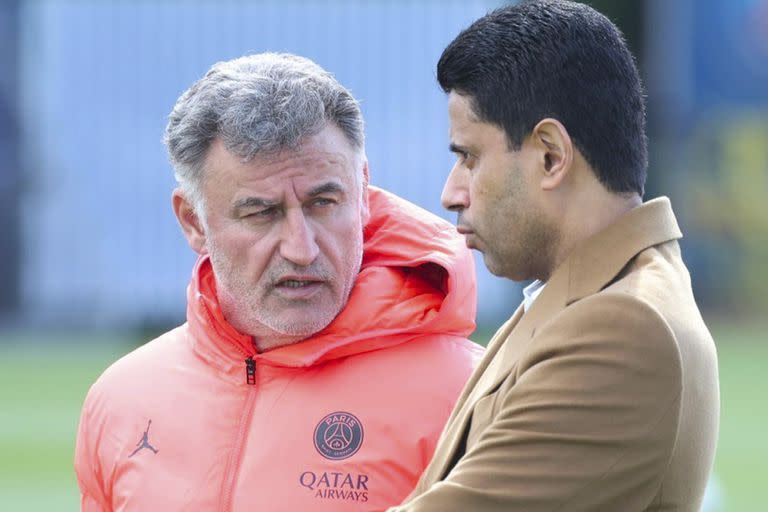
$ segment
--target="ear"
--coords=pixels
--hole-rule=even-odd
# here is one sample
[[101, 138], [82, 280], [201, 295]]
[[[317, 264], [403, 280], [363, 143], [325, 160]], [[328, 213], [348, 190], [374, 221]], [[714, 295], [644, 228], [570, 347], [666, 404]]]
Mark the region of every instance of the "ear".
[[195, 210], [194, 205], [189, 201], [184, 193], [180, 188], [176, 188], [172, 194], [172, 207], [184, 235], [190, 246], [196, 253], [201, 254], [207, 253], [207, 238], [203, 224]]
[[362, 209], [362, 222], [363, 226], [367, 225], [368, 221], [370, 220], [369, 197], [368, 191], [369, 179], [369, 170], [367, 158], [363, 160], [362, 179], [361, 187], [362, 189], [362, 201], [361, 205]]
[[541, 182], [542, 190], [552, 190], [561, 185], [568, 175], [572, 168], [574, 155], [574, 148], [570, 136], [562, 123], [552, 118], [545, 118], [538, 123], [532, 131], [532, 141], [540, 153], [541, 157], [541, 166], [543, 174]]

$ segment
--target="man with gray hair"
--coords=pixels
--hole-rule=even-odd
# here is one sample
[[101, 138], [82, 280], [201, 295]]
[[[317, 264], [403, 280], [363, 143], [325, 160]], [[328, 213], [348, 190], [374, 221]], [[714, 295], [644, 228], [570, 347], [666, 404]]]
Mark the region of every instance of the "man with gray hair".
[[452, 225], [391, 194], [368, 185], [362, 117], [357, 100], [328, 73], [307, 59], [285, 54], [258, 54], [217, 64], [178, 99], [164, 137], [179, 185], [172, 195], [172, 207], [190, 247], [200, 255], [188, 289], [187, 322], [121, 359], [104, 372], [88, 393], [80, 421], [75, 460], [84, 511], [123, 510], [382, 510], [401, 501], [411, 490], [432, 455], [440, 431], [480, 352], [467, 338], [474, 328], [475, 290], [472, 257]]

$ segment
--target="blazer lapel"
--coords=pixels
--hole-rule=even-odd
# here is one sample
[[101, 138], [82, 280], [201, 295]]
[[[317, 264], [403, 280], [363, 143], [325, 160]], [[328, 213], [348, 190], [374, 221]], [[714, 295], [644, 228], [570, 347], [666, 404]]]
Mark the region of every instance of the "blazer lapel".
[[551, 318], [560, 309], [564, 307], [566, 294], [563, 286], [568, 281], [559, 279], [549, 282], [529, 310], [525, 313], [521, 304], [510, 320], [499, 329], [489, 344], [486, 354], [465, 388], [451, 416], [441, 437], [438, 450], [424, 474], [420, 487], [427, 488], [432, 484], [443, 479], [463, 440], [474, 408], [478, 400], [491, 393], [512, 373], [519, 357], [529, 343], [542, 319]]
[[483, 357], [464, 388], [440, 437], [438, 444], [439, 448], [423, 474], [415, 492], [423, 492], [431, 485], [441, 480], [457, 449], [467, 422], [470, 416], [476, 400], [470, 398], [475, 396], [474, 391], [485, 377], [486, 373], [495, 371], [492, 367], [498, 364], [496, 355], [504, 348], [507, 338], [523, 316], [523, 308], [521, 304], [512, 316], [495, 334], [489, 343]]

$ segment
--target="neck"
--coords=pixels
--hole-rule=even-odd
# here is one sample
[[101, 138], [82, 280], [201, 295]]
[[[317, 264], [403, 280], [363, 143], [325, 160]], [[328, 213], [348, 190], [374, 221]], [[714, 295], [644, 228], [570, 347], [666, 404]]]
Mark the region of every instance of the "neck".
[[309, 336], [303, 335], [291, 335], [278, 333], [267, 328], [264, 329], [270, 333], [262, 333], [252, 334], [255, 346], [258, 352], [261, 353], [269, 351], [278, 348], [294, 344], [304, 340]]
[[254, 346], [259, 353], [264, 352], [303, 341], [315, 333], [286, 333], [273, 329], [256, 318], [247, 310], [243, 311], [241, 304], [219, 291], [218, 296], [219, 305], [225, 320], [238, 332], [251, 337]]
[[561, 222], [563, 227], [558, 245], [554, 252], [553, 263], [546, 276], [547, 280], [551, 275], [568, 257], [571, 253], [580, 243], [606, 228], [624, 214], [642, 204], [642, 198], [637, 193], [621, 194], [611, 193], [599, 186], [598, 190], [588, 190], [566, 201], [571, 207], [565, 209]]

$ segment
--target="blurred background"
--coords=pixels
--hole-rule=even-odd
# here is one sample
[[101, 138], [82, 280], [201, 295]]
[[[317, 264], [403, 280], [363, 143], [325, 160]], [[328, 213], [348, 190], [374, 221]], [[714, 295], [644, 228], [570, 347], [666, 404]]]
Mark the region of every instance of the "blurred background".
[[[471, 21], [504, 2], [484, 0], [298, 1], [2, 0], [0, 8], [0, 510], [78, 510], [78, 491], [72, 468], [73, 447], [80, 406], [90, 384], [111, 361], [185, 319], [185, 288], [195, 259], [177, 227], [169, 205], [174, 182], [161, 140], [166, 118], [178, 95], [217, 61], [261, 51], [286, 51], [308, 56], [336, 75], [361, 101], [367, 125], [367, 147], [372, 183], [389, 189], [449, 219], [438, 203], [442, 184], [454, 158], [447, 151], [446, 101], [435, 80], [435, 65], [444, 46]], [[588, 2], [620, 25], [639, 63], [647, 91], [651, 159], [646, 198], [670, 195], [685, 234], [682, 247], [692, 275], [695, 293], [717, 342], [721, 366], [722, 422], [716, 466], [704, 509], [710, 511], [765, 511], [763, 490], [768, 482], [768, 378], [762, 368], [767, 360], [768, 246], [768, 0], [597, 0]], [[490, 276], [478, 258], [480, 324], [474, 339], [482, 344], [521, 301], [520, 286]]]

